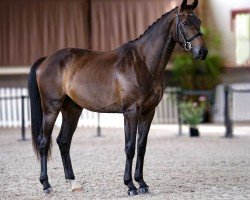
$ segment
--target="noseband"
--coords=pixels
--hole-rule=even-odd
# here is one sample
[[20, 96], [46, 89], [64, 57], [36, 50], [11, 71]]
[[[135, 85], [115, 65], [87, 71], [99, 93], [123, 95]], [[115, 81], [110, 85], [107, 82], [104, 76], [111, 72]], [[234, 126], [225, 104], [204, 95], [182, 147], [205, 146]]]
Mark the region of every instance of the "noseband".
[[179, 31], [180, 29], [181, 36], [182, 36], [185, 43], [184, 47], [186, 51], [190, 51], [193, 47], [193, 45], [191, 43], [194, 39], [200, 36], [203, 36], [203, 34], [199, 31], [193, 36], [190, 38], [187, 37], [185, 33], [181, 24], [182, 22], [180, 20], [179, 16], [184, 15], [197, 16], [194, 14], [178, 14], [178, 10], [177, 13], [176, 18], [177, 27], [177, 31], [178, 39], [179, 41]]

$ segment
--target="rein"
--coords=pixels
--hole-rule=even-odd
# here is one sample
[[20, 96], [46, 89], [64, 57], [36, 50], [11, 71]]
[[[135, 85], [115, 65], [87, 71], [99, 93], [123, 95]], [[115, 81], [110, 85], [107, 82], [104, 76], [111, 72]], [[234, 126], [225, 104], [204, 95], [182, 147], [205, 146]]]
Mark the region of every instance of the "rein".
[[[178, 14], [178, 10], [177, 11], [176, 19], [177, 18], [176, 22], [177, 24], [177, 29], [178, 41], [179, 39], [179, 33], [182, 33], [181, 34], [181, 35], [185, 43], [185, 46], [184, 47], [186, 51], [190, 51], [193, 47], [192, 43], [191, 42], [196, 38], [200, 36], [203, 36], [203, 34], [199, 31], [190, 38], [187, 38], [186, 34], [185, 33], [181, 24], [182, 23], [179, 17], [179, 16], [184, 15], [197, 16], [194, 14]], [[180, 30], [180, 32], [178, 31]]]

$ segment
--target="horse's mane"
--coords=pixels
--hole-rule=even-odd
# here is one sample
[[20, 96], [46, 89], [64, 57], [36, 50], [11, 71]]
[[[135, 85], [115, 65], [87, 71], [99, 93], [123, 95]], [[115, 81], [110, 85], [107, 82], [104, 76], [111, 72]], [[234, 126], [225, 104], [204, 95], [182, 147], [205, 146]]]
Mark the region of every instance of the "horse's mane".
[[144, 33], [140, 35], [140, 36], [135, 39], [128, 42], [127, 44], [134, 42], [138, 40], [143, 36], [149, 32], [153, 29], [154, 29], [157, 24], [164, 19], [166, 18], [164, 17], [168, 17], [172, 11], [176, 9], [178, 7], [176, 7], [166, 13], [164, 14], [149, 26], [148, 27], [144, 32]]

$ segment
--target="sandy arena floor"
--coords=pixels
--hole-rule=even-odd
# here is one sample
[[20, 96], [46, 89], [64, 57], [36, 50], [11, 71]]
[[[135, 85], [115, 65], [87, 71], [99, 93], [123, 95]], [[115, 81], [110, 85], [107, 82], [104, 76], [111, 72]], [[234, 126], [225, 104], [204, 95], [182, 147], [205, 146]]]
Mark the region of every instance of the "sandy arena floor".
[[54, 132], [54, 141], [52, 159], [48, 165], [48, 172], [51, 184], [54, 191], [51, 195], [44, 195], [39, 180], [39, 170], [40, 166], [36, 159], [31, 146], [31, 141], [23, 142], [18, 142], [19, 134], [19, 130], [0, 129], [0, 199], [61, 199], [136, 199], [156, 199], [154, 200], [167, 199], [195, 199], [199, 200], [204, 199], [214, 200], [219, 199], [228, 199], [239, 200], [250, 199], [250, 128], [246, 134], [239, 134], [236, 138], [230, 139], [222, 138], [223, 133], [201, 133], [203, 137], [190, 139], [189, 136], [177, 137], [174, 130], [160, 127], [152, 129], [149, 137], [145, 165], [144, 176], [146, 181], [150, 187], [151, 194], [132, 197], [127, 197], [127, 189], [123, 184], [123, 174], [125, 162], [124, 145], [124, 137], [122, 129], [102, 129], [103, 137], [99, 138], [95, 137], [96, 129], [86, 128], [78, 129], [74, 137], [71, 151], [71, 155], [76, 178], [83, 186], [83, 191], [74, 193], [70, 191], [70, 185], [65, 182], [62, 164], [55, 138], [58, 132], [58, 128]]

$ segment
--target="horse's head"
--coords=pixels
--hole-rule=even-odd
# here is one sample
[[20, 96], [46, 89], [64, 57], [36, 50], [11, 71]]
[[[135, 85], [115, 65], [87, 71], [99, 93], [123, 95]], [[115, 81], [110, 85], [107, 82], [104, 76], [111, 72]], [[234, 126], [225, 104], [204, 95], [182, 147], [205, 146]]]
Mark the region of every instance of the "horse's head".
[[182, 4], [181, 4], [180, 8], [177, 8], [176, 19], [176, 27], [173, 34], [176, 41], [178, 43], [186, 50], [192, 53], [194, 57], [194, 58], [198, 59], [205, 60], [208, 52], [206, 45], [203, 39], [202, 34], [200, 29], [201, 23], [200, 19], [197, 16], [193, 11], [198, 5], [198, 0], [194, 0], [193, 4], [189, 5], [187, 5], [187, 0], [183, 0]]

